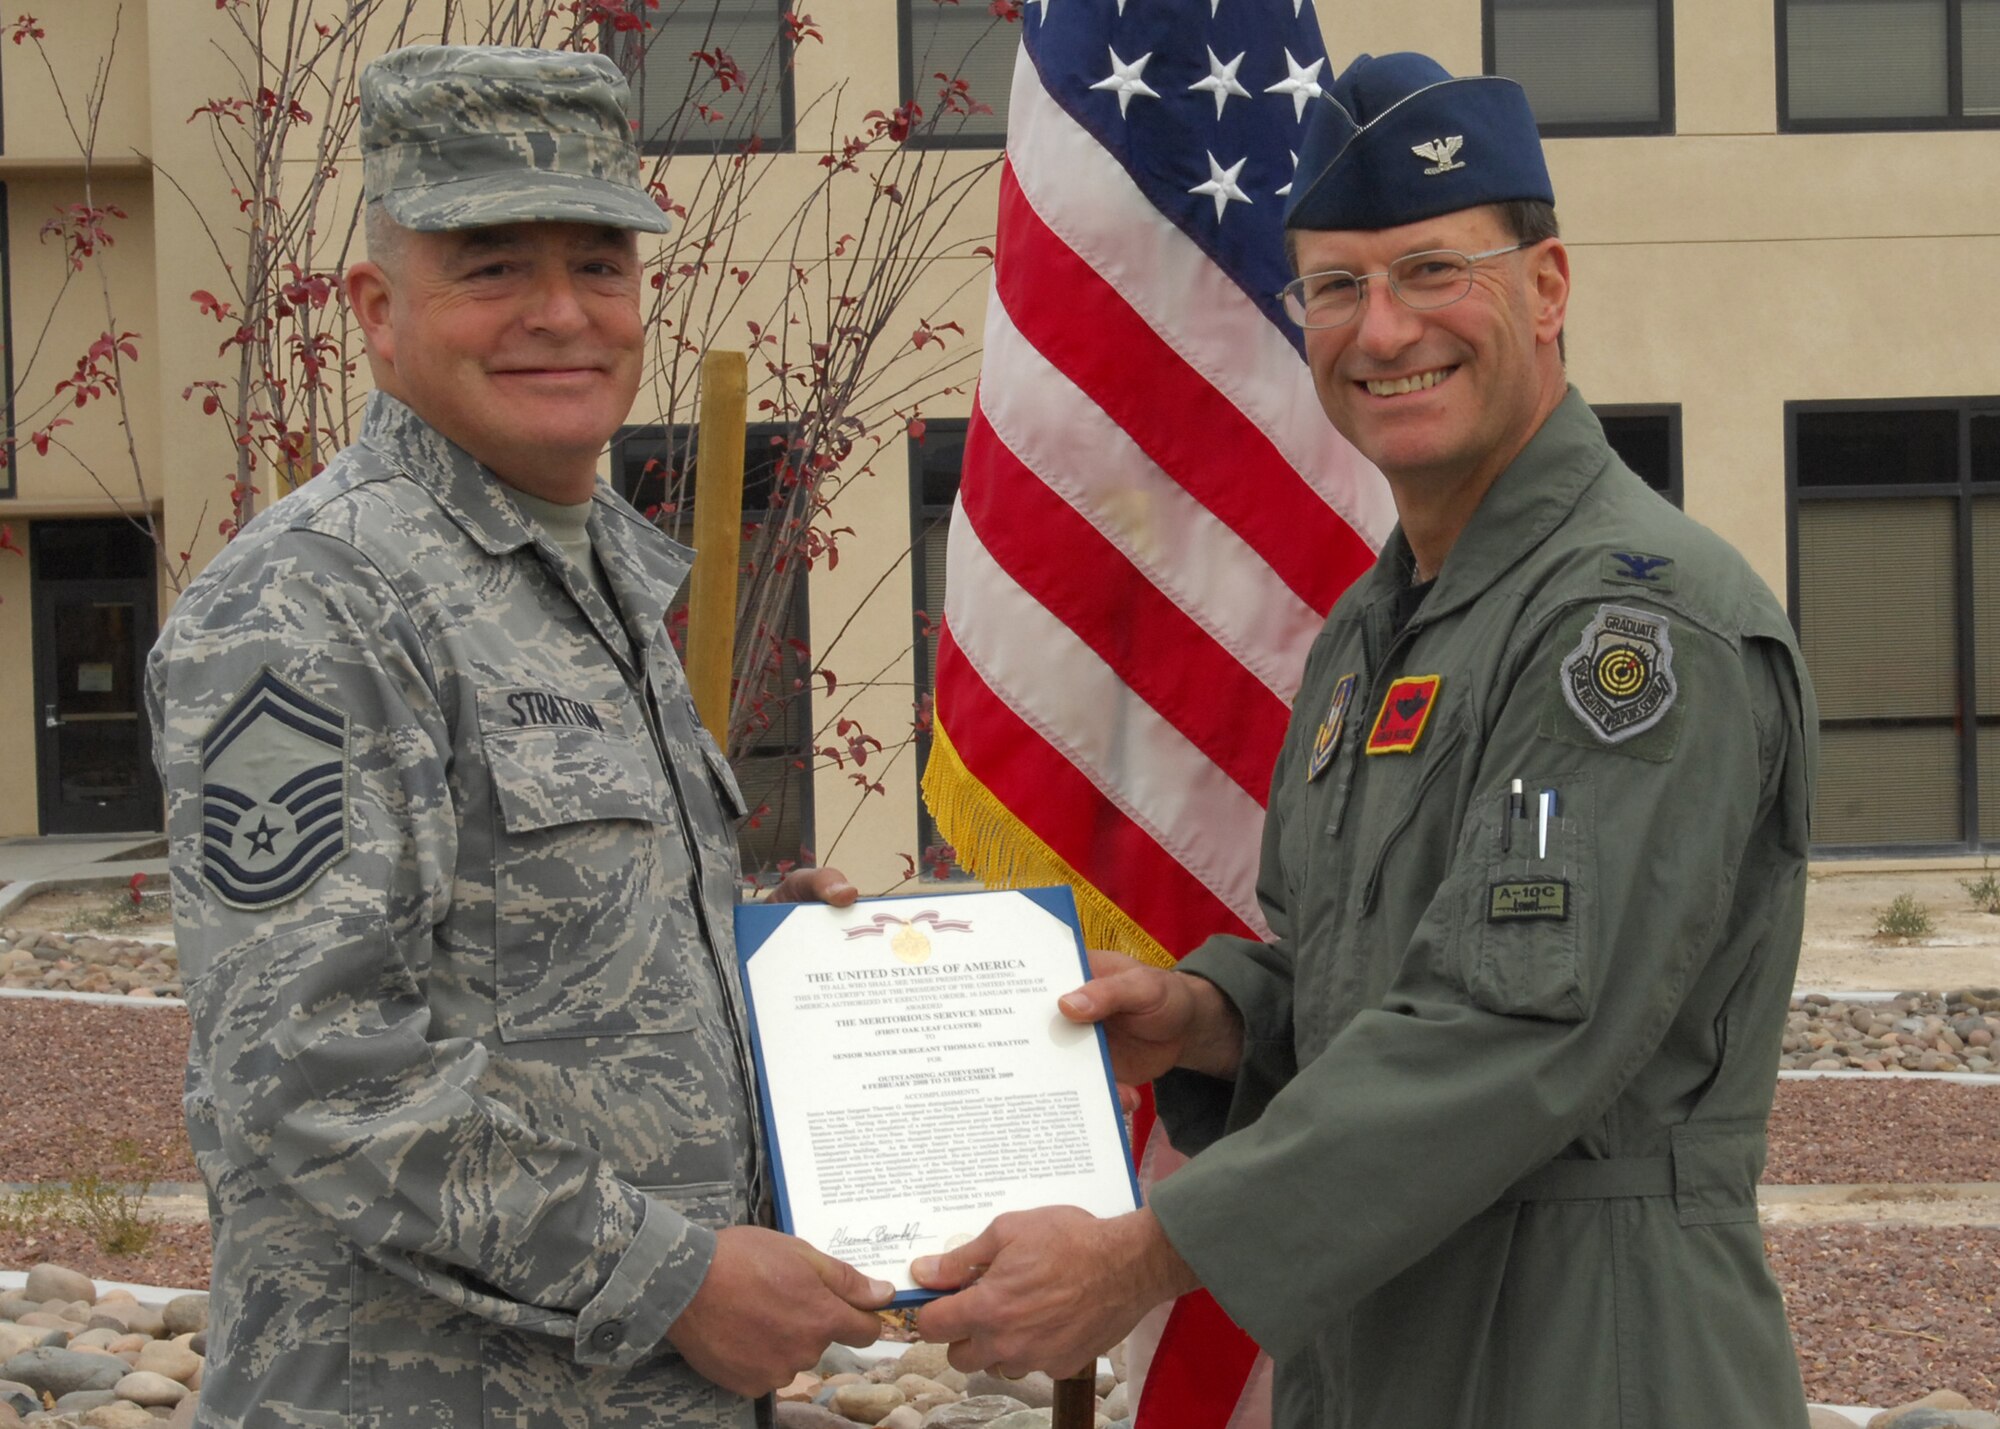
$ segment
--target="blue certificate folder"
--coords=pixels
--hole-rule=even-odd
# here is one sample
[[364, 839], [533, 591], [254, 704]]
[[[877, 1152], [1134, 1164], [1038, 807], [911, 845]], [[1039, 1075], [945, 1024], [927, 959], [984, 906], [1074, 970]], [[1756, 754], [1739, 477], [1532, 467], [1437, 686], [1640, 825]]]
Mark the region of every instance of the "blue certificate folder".
[[[830, 916], [822, 904], [739, 904], [735, 932], [780, 1227], [898, 1287], [893, 1306], [916, 1305], [938, 1297], [908, 1279], [908, 1260], [958, 1244], [1002, 1212], [1047, 1204], [1081, 1204], [1101, 1216], [1122, 1213], [1140, 1204], [1130, 1147], [1103, 1031], [1065, 1024], [1053, 999], [1090, 976], [1074, 900], [1067, 887], [865, 899]], [[1004, 941], [967, 955], [979, 933], [1017, 918], [1058, 938], [1066, 928], [1077, 971], [1047, 992], [1046, 1047], [1001, 1033], [989, 1042], [951, 1043], [991, 1024], [1038, 1020], [1040, 994], [1009, 993]], [[844, 1079], [874, 1077], [864, 1090], [894, 1099], [909, 1087], [907, 1118], [925, 1117], [917, 1155], [896, 1157], [901, 1109], [842, 1104]], [[954, 1170], [1006, 1162], [1011, 1195], [985, 1205], [980, 1186], [952, 1182]], [[1068, 1081], [1048, 1093], [1032, 1092], [1043, 1069], [1059, 1063]], [[788, 994], [781, 1007], [759, 1009], [759, 980], [771, 999], [775, 977]], [[788, 1159], [783, 1130], [803, 1125], [811, 1129]], [[875, 1192], [817, 1203], [835, 1181], [843, 1192]], [[794, 1203], [795, 1180], [816, 1198], [812, 1206]], [[810, 910], [809, 921], [779, 938], [788, 921]], [[821, 992], [792, 996], [808, 979], [827, 989]], [[788, 1047], [767, 1044], [767, 1027], [791, 1041]], [[998, 1066], [966, 1067], [999, 1049]]]

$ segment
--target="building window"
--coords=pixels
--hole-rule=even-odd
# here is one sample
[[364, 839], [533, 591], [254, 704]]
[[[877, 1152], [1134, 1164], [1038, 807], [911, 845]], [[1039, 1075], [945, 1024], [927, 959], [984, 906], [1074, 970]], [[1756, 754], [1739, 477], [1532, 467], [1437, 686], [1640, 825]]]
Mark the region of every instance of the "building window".
[[1780, 128], [1792, 130], [1926, 129], [2000, 126], [2000, 0], [1779, 0], [1777, 8]]
[[1666, 134], [1674, 130], [1672, 0], [1484, 0], [1485, 72], [1513, 78], [1523, 85], [1543, 136]]
[[789, 148], [793, 131], [791, 52], [780, 21], [784, 6], [769, 0], [707, 0], [660, 10], [639, 9], [644, 25], [631, 31], [606, 30], [601, 46], [629, 77], [640, 149], [647, 153], [698, 153], [731, 151], [748, 146], [770, 149]]
[[1981, 400], [1787, 404], [1788, 476], [1795, 505], [1792, 558], [1793, 610], [1820, 704], [1822, 761], [1813, 825], [1816, 844], [1827, 848], [1957, 850], [2000, 845], [2000, 398]]
[[1680, 430], [1681, 409], [1678, 404], [1634, 405], [1602, 405], [1593, 408], [1614, 451], [1646, 484], [1676, 506], [1683, 506]]
[[999, 147], [1004, 145], [1009, 92], [1020, 43], [1020, 25], [996, 18], [981, 0], [900, 0], [899, 10], [902, 98], [923, 108], [923, 118], [913, 136], [914, 142], [943, 147]]
[[[731, 763], [751, 812], [737, 830], [744, 874], [766, 884], [777, 881], [779, 863], [801, 862], [813, 843], [811, 690], [806, 583], [796, 582], [779, 630], [737, 632], [737, 640], [753, 639], [769, 656], [760, 675], [759, 704], [753, 727], [737, 741]], [[613, 464], [618, 492], [654, 519], [669, 536], [691, 546], [693, 538], [695, 428], [679, 425], [625, 428], [614, 442]], [[785, 461], [784, 427], [753, 424], [747, 434], [743, 505], [746, 548], [771, 510]], [[684, 646], [688, 590], [685, 584], [669, 608], [668, 618], [677, 648]]]
[[[965, 420], [930, 420], [922, 441], [910, 440], [912, 537], [911, 556], [917, 637], [914, 650], [916, 688], [920, 704], [928, 701], [935, 691], [938, 641], [944, 608], [948, 530], [960, 477], [967, 427]], [[938, 831], [920, 794], [916, 805], [919, 875], [931, 879], [969, 878]], [[931, 743], [927, 723], [917, 730], [916, 749], [920, 777], [927, 763]]]

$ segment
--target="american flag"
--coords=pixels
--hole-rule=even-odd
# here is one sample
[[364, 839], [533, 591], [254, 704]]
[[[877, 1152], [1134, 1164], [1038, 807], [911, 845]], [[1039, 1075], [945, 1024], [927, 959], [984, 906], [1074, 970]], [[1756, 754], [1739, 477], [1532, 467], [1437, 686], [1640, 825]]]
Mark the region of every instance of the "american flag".
[[[948, 546], [947, 590], [925, 797], [961, 862], [991, 884], [1070, 883], [1091, 940], [1166, 965], [1213, 933], [1269, 936], [1253, 891], [1268, 782], [1308, 647], [1336, 596], [1369, 565], [1394, 520], [1385, 485], [1326, 423], [1277, 292], [1287, 279], [1280, 220], [1307, 114], [1329, 78], [1316, 16], [1307, 0], [1032, 0], [1012, 88], [984, 361]], [[1248, 1423], [1269, 1399], [1254, 1347], [1205, 1294], [1186, 1298], [1133, 1339], [1139, 1429]], [[1135, 1139], [1143, 1173], [1158, 1177], [1175, 1157], [1143, 1112]]]

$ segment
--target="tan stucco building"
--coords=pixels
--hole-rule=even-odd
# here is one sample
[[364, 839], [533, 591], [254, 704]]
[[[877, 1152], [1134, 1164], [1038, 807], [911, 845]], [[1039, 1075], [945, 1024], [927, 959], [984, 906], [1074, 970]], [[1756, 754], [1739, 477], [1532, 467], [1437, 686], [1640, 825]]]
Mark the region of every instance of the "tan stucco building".
[[[1827, 764], [1817, 833], [1825, 849], [1963, 851], [2000, 840], [2000, 282], [2000, 0], [1325, 0], [1319, 10], [1335, 68], [1361, 50], [1425, 49], [1458, 73], [1490, 68], [1524, 78], [1542, 121], [1576, 282], [1568, 332], [1570, 372], [1652, 480], [1743, 550], [1793, 610], [1820, 688]], [[184, 574], [215, 554], [229, 509], [234, 447], [192, 383], [231, 380], [238, 354], [216, 350], [231, 329], [189, 295], [227, 292], [245, 218], [199, 105], [242, 90], [237, 12], [159, 0], [89, 0], [41, 22], [41, 40], [0, 45], [0, 182], [13, 459], [0, 478], [0, 520], [23, 555], [0, 552], [0, 718], [0, 836], [158, 827], [135, 680], [146, 643]], [[807, 688], [760, 742], [764, 856], [810, 847], [876, 889], [895, 882], [921, 843], [911, 709], [928, 676], [911, 609], [937, 610], [937, 513], [948, 500], [971, 374], [933, 367], [924, 447], [890, 439], [842, 490], [828, 526], [845, 527], [838, 567], [814, 569], [798, 627], [839, 688], [787, 667]], [[725, 146], [755, 128], [766, 140], [733, 252], [712, 284], [768, 294], [784, 262], [814, 248], [776, 249], [840, 138], [911, 93], [911, 80], [976, 42], [974, 92], [999, 105], [1012, 34], [973, 5], [866, 0], [819, 16], [820, 37], [766, 48], [794, 62], [759, 64], [709, 131]], [[947, 233], [951, 245], [897, 312], [967, 329], [959, 353], [977, 343], [997, 182], [998, 115], [969, 121], [930, 157], [933, 173], [976, 176]], [[646, 395], [608, 470], [629, 487], [692, 406], [662, 382]], [[101, 333], [138, 333], [118, 372], [124, 401], [55, 390]], [[312, 248], [317, 268], [337, 269], [347, 245], [351, 174], [330, 179]], [[105, 210], [111, 244], [70, 267], [70, 246], [43, 225], [85, 201]], [[866, 765], [794, 769], [846, 717], [882, 743]], [[727, 3], [718, 30], [775, 40], [780, 7]], [[662, 170], [669, 191], [697, 195], [716, 161], [690, 152]], [[645, 131], [686, 92], [649, 69]], [[87, 174], [78, 139], [98, 75], [106, 77]], [[315, 163], [302, 128], [288, 151], [290, 189]], [[828, 236], [856, 228], [866, 214], [840, 197]], [[350, 414], [365, 386], [365, 369], [327, 401]], [[71, 418], [44, 455], [30, 437], [58, 415]], [[389, 44], [391, 7], [382, 4], [370, 45]], [[260, 503], [285, 486], [268, 465], [259, 474]], [[419, 3], [404, 34], [434, 39]], [[747, 308], [712, 337], [740, 335]], [[675, 31], [657, 52], [688, 52]]]

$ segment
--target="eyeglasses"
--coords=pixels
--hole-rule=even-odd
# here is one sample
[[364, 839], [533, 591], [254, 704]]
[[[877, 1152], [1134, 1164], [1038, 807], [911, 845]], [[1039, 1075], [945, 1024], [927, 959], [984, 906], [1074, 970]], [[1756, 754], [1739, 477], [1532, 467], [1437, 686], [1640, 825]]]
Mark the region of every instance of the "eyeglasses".
[[1470, 255], [1454, 250], [1431, 250], [1398, 257], [1384, 272], [1361, 274], [1338, 270], [1305, 274], [1289, 282], [1278, 295], [1288, 316], [1303, 329], [1337, 328], [1353, 320], [1360, 309], [1367, 281], [1385, 277], [1393, 294], [1409, 308], [1428, 311], [1447, 307], [1463, 299], [1470, 290], [1474, 265], [1533, 245], [1523, 242]]

